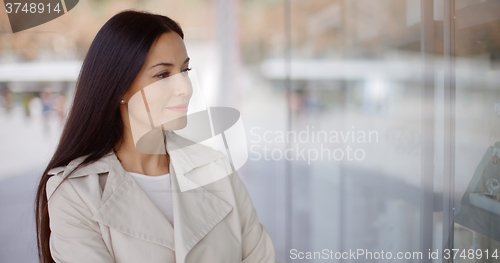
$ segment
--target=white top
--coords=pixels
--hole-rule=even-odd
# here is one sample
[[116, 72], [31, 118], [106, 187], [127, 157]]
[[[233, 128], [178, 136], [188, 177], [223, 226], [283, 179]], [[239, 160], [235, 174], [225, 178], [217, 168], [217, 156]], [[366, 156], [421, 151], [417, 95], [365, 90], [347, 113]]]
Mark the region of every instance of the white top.
[[148, 195], [173, 226], [173, 213], [172, 192], [170, 174], [166, 174], [157, 176], [150, 176], [142, 174], [130, 172], [129, 173], [136, 181]]

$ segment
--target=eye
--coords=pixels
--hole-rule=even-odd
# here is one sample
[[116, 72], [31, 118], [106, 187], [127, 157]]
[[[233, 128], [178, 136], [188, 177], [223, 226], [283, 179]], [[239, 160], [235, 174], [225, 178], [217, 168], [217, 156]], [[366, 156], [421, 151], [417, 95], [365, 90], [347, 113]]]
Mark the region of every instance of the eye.
[[160, 73], [154, 76], [155, 77], [164, 78], [168, 77], [169, 73], [167, 70], [166, 72]]
[[[167, 72], [160, 73], [154, 76], [154, 77], [165, 78], [169, 76], [170, 72], [166, 71]], [[187, 72], [193, 69], [191, 68], [187, 68], [181, 71], [183, 72]]]

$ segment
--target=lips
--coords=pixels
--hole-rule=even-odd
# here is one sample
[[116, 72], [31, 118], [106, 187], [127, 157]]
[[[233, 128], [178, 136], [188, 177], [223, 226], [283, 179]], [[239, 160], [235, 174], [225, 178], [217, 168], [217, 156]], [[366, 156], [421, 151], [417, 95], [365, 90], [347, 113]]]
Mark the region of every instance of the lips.
[[166, 107], [165, 108], [170, 110], [182, 113], [187, 113], [188, 109], [188, 104], [186, 103], [182, 103], [184, 104], [179, 104], [174, 106]]

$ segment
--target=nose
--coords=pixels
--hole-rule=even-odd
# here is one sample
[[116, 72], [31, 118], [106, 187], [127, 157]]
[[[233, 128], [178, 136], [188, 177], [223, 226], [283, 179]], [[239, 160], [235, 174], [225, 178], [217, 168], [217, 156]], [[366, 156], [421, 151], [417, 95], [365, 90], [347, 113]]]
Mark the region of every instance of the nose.
[[174, 95], [177, 96], [186, 96], [189, 98], [191, 97], [193, 90], [191, 81], [187, 73], [181, 73], [183, 74], [178, 74], [177, 73], [178, 77], [175, 82], [175, 86]]

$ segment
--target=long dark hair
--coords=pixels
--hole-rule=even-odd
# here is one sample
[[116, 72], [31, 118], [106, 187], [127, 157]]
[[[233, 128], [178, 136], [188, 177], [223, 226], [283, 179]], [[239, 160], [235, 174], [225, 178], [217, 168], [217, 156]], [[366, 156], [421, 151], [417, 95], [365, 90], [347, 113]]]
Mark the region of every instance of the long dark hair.
[[35, 207], [38, 253], [41, 263], [55, 262], [51, 256], [49, 245], [50, 230], [46, 191], [46, 184], [50, 176], [48, 172], [53, 168], [67, 165], [73, 159], [83, 156], [88, 156], [79, 167], [96, 161], [111, 151], [122, 138], [124, 126], [120, 115], [119, 106], [120, 101], [141, 69], [152, 45], [157, 38], [164, 33], [173, 31], [185, 38], [182, 29], [176, 22], [165, 16], [143, 12], [128, 10], [117, 14], [107, 21], [97, 34], [92, 43], [85, 58], [77, 81], [75, 96], [57, 148], [53, 156], [41, 177], [36, 196]]

